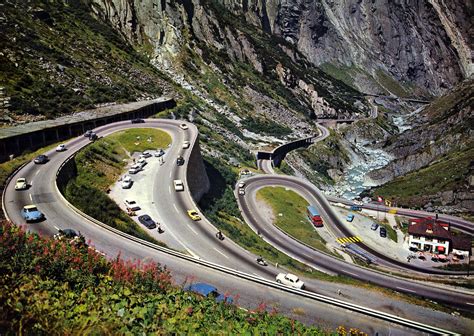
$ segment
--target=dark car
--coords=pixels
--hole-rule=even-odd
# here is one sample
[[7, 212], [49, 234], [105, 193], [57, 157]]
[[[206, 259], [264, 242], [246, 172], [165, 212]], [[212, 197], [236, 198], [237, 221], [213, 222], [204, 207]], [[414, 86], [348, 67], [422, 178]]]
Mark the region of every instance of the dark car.
[[34, 160], [34, 163], [37, 164], [45, 164], [49, 160], [47, 156], [45, 155], [41, 155], [37, 156]]
[[384, 239], [387, 235], [387, 233], [386, 228], [382, 227], [380, 229], [379, 235], [380, 233], [380, 237], [384, 237]]
[[132, 119], [131, 122], [133, 124], [141, 123], [145, 123], [145, 120], [138, 118], [134, 118], [136, 119]]
[[187, 286], [183, 289], [186, 291], [191, 291], [200, 295], [207, 297], [213, 298], [218, 302], [232, 303], [234, 299], [230, 296], [226, 296], [218, 292], [216, 287], [213, 286], [205, 283], [196, 283]]
[[181, 156], [179, 156], [176, 161], [176, 162], [178, 166], [182, 166], [183, 165], [185, 161], [183, 157]]
[[146, 226], [148, 229], [152, 229], [156, 228], [156, 224], [155, 221], [153, 221], [149, 215], [142, 215], [138, 217], [139, 222]]
[[89, 136], [89, 139], [92, 141], [94, 141], [98, 139], [98, 135], [96, 133], [92, 132], [91, 132]]

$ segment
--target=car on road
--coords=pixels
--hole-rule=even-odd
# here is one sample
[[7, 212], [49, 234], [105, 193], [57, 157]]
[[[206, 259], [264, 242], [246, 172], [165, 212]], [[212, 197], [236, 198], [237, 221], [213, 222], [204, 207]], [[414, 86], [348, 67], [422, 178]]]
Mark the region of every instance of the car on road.
[[190, 291], [205, 297], [212, 298], [216, 301], [218, 302], [222, 302], [230, 304], [233, 303], [233, 299], [231, 296], [227, 296], [219, 293], [216, 287], [213, 286], [209, 284], [203, 283], [194, 283], [196, 284], [191, 284], [184, 287], [184, 291]]
[[122, 189], [127, 189], [131, 188], [132, 184], [133, 184], [133, 180], [132, 180], [131, 176], [127, 175], [125, 175], [122, 180], [121, 185]]
[[131, 123], [134, 124], [141, 123], [145, 123], [145, 120], [138, 118], [134, 118], [136, 119], [131, 119]]
[[387, 234], [387, 232], [386, 228], [382, 227], [380, 227], [380, 229], [379, 233], [380, 237], [386, 238]]
[[178, 156], [176, 162], [177, 166], [181, 166], [184, 165], [185, 161], [183, 157], [182, 156]]
[[196, 210], [192, 209], [187, 211], [188, 216], [194, 221], [198, 221], [202, 219], [201, 218]]
[[377, 223], [373, 223], [371, 226], [371, 230], [375, 230], [374, 231], [378, 229], [379, 225]]
[[65, 144], [61, 144], [56, 147], [56, 152], [61, 152], [66, 150], [67, 149]]
[[94, 132], [92, 130], [88, 130], [84, 133], [84, 137], [90, 137], [90, 135]]
[[245, 195], [245, 189], [241, 188], [239, 188], [238, 193], [240, 195]]
[[22, 217], [24, 218], [26, 222], [30, 222], [39, 221], [43, 219], [44, 219], [44, 215], [40, 212], [36, 206], [37, 205], [26, 205], [22, 208], [21, 213]]
[[180, 123], [180, 128], [184, 130], [187, 130], [188, 129], [188, 125], [184, 123], [182, 123], [181, 125]]
[[45, 155], [40, 155], [38, 156], [34, 159], [34, 163], [37, 164], [44, 164], [48, 162], [49, 160], [47, 156]]
[[290, 273], [284, 274], [286, 273], [279, 273], [276, 277], [276, 281], [285, 285], [296, 288], [300, 289], [304, 289], [304, 282], [303, 282], [295, 275]]
[[351, 211], [361, 211], [362, 209], [360, 206], [356, 205], [352, 205], [350, 208]]
[[165, 153], [166, 152], [162, 149], [158, 149], [155, 153], [154, 156], [156, 157], [160, 157], [164, 155]]
[[346, 218], [346, 219], [348, 222], [352, 222], [354, 219], [354, 215], [352, 214], [348, 214]]
[[183, 191], [184, 189], [184, 185], [182, 181], [183, 180], [174, 180], [173, 182], [175, 191]]
[[15, 190], [24, 190], [28, 188], [28, 184], [26, 178], [18, 178], [16, 181], [15, 186]]
[[98, 139], [98, 136], [95, 132], [91, 132], [89, 136], [89, 139], [90, 141], [94, 141]]
[[131, 174], [136, 174], [140, 171], [142, 170], [142, 166], [139, 164], [135, 164], [131, 166], [128, 171]]
[[125, 200], [125, 204], [128, 210], [135, 211], [137, 211], [141, 209], [135, 201], [131, 200]]
[[191, 143], [187, 140], [185, 140], [184, 142], [183, 140], [182, 148], [185, 149], [189, 148], [190, 144]]
[[140, 154], [140, 158], [147, 158], [152, 157], [152, 154], [148, 151], [143, 151], [141, 155]]
[[146, 226], [148, 229], [152, 229], [156, 228], [156, 223], [150, 216], [145, 214], [138, 217], [139, 222]]
[[56, 239], [60, 240], [64, 238], [72, 239], [80, 236], [75, 230], [71, 229], [59, 229], [57, 234], [53, 235], [54, 239]]
[[238, 187], [239, 188], [244, 188], [245, 186], [245, 182], [241, 181], [243, 182], [239, 182]]

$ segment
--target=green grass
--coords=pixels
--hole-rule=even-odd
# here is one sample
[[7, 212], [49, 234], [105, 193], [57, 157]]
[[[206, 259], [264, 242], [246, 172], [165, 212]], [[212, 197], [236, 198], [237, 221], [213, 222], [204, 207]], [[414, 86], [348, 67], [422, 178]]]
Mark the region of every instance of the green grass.
[[381, 85], [386, 89], [392, 93], [399, 97], [407, 97], [409, 96], [409, 92], [398, 82], [391, 76], [385, 72], [381, 70], [377, 70], [376, 73], [376, 78], [380, 84]]
[[260, 189], [257, 193], [257, 199], [266, 203], [272, 208], [275, 220], [274, 224], [279, 228], [293, 237], [317, 249], [336, 256], [338, 256], [328, 249], [324, 240], [317, 232], [309, 221], [306, 215], [306, 209], [309, 204], [305, 199], [295, 192], [282, 187], [267, 187]]
[[[182, 290], [179, 286], [195, 282], [192, 276], [179, 285], [174, 285], [167, 269], [153, 261], [125, 261], [119, 257], [109, 261], [97, 253], [83, 246], [77, 246], [64, 241], [57, 241], [26, 232], [13, 225], [1, 222], [0, 230], [0, 291], [2, 334], [9, 335], [21, 334], [28, 335], [69, 335], [73, 334], [94, 335], [211, 335], [215, 334], [234, 335], [264, 334], [277, 335], [328, 335], [314, 326], [307, 326], [278, 314], [278, 306], [264, 302], [250, 307], [250, 312], [236, 306], [219, 303], [212, 298], [207, 298]], [[238, 293], [234, 290], [223, 295], [233, 295], [238, 305]]]
[[135, 128], [124, 131], [121, 131], [113, 134], [108, 137], [110, 139], [118, 142], [124, 149], [130, 153], [160, 148], [166, 148], [170, 145], [172, 140], [170, 135], [166, 132], [158, 129], [150, 128]]
[[[110, 186], [116, 181], [123, 172], [126, 162], [129, 158], [128, 151], [143, 150], [161, 147], [167, 147], [171, 140], [170, 136], [162, 130], [141, 128], [122, 131], [94, 142], [79, 152], [75, 158], [77, 169], [77, 177], [69, 182], [64, 191], [65, 196], [68, 200], [82, 211], [102, 222], [121, 231], [160, 245], [166, 246], [153, 238], [126, 214], [119, 207], [106, 193]], [[141, 138], [138, 145], [135, 144], [137, 135]], [[152, 138], [151, 142], [147, 141], [148, 137]]]

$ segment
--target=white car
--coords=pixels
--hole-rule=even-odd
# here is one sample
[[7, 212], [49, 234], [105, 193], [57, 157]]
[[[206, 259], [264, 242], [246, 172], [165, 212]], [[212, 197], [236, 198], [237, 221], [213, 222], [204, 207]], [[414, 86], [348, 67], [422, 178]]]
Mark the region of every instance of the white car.
[[56, 152], [61, 152], [66, 150], [67, 149], [65, 145], [66, 144], [61, 144], [56, 147]]
[[24, 190], [28, 188], [28, 186], [26, 178], [18, 178], [16, 181], [15, 186], [15, 190]]
[[132, 180], [131, 176], [126, 175], [122, 180], [121, 185], [122, 189], [127, 189], [131, 188], [132, 184], [133, 184], [133, 180]]
[[152, 154], [150, 152], [146, 151], [144, 151], [140, 156], [140, 158], [148, 158], [152, 156]]
[[128, 209], [132, 211], [137, 211], [141, 209], [135, 201], [131, 200], [125, 200], [125, 204], [127, 208]]
[[238, 187], [240, 188], [244, 188], [245, 186], [245, 182], [241, 181], [243, 182], [239, 182]]
[[296, 275], [288, 273], [288, 274], [283, 273], [279, 273], [276, 277], [276, 281], [285, 285], [296, 288], [300, 289], [304, 289], [304, 282], [301, 281]]
[[185, 149], [189, 148], [190, 144], [190, 142], [186, 140], [183, 142], [182, 148]]
[[239, 188], [238, 193], [240, 195], [245, 195], [245, 190], [243, 188]]
[[140, 166], [142, 169], [147, 163], [147, 162], [145, 158], [144, 157], [140, 157], [137, 161], [137, 163], [136, 164]]
[[174, 180], [173, 182], [175, 191], [183, 191], [184, 189], [184, 185], [182, 181], [183, 180]]
[[188, 128], [187, 124], [183, 123], [181, 125], [180, 123], [180, 128], [184, 130], [187, 130]]
[[128, 171], [131, 174], [136, 174], [140, 171], [142, 170], [142, 166], [138, 164], [135, 164], [131, 166]]
[[158, 149], [155, 153], [154, 156], [156, 157], [160, 157], [164, 155], [165, 153], [166, 152], [162, 149]]

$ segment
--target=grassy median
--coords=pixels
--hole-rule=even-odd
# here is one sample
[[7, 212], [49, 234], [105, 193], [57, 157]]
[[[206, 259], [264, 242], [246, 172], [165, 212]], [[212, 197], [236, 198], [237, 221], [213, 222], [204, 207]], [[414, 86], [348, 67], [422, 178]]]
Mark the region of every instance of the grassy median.
[[279, 228], [291, 236], [317, 249], [336, 256], [336, 255], [326, 247], [326, 242], [317, 232], [309, 221], [306, 215], [306, 209], [309, 204], [305, 199], [295, 192], [282, 187], [267, 187], [260, 189], [257, 193], [257, 199], [268, 204], [271, 208], [275, 219], [274, 224]]
[[77, 168], [77, 177], [69, 182], [65, 191], [65, 197], [82, 211], [102, 222], [110, 226], [132, 235], [157, 244], [164, 245], [154, 239], [125, 213], [119, 207], [106, 193], [109, 188], [123, 173], [131, 152], [166, 147], [171, 143], [171, 138], [168, 133], [157, 129], [133, 129], [115, 133], [110, 136], [96, 141], [77, 153], [75, 160]]

